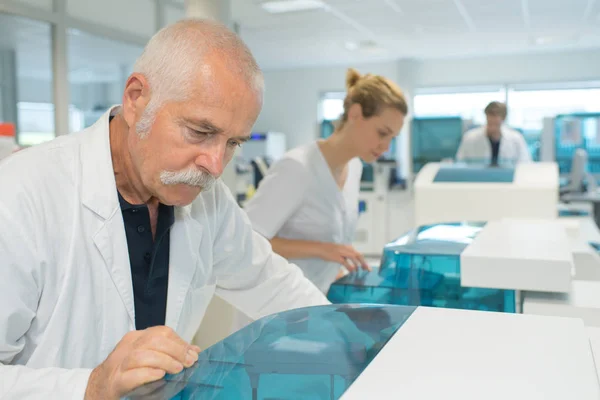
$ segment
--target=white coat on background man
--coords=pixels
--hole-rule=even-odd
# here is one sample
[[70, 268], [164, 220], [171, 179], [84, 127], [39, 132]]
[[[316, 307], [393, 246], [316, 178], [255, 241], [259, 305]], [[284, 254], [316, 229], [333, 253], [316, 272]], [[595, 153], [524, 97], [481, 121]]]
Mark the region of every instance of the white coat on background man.
[[[209, 190], [193, 181], [219, 175], [232, 156], [237, 141], [248, 135], [260, 108], [262, 89], [248, 79], [260, 82], [258, 66], [245, 76], [235, 75], [246, 66], [256, 64], [240, 42], [222, 26], [203, 21], [183, 21], [163, 32], [145, 56], [153, 66], [151, 54], [173, 48], [173, 40], [183, 47], [171, 53], [175, 63], [187, 56], [192, 63], [204, 67], [185, 82], [194, 90], [188, 99], [168, 102], [153, 109], [149, 79], [137, 71], [127, 80], [123, 106], [111, 109], [91, 128], [12, 155], [0, 165], [0, 399], [115, 399], [148, 382], [193, 364], [199, 350], [189, 345], [202, 320], [209, 301], [214, 293], [255, 318], [292, 308], [328, 303], [324, 297], [302, 274], [298, 268], [272, 252], [268, 241], [253, 231], [249, 220], [220, 179]], [[160, 203], [174, 205], [174, 222], [170, 231], [168, 291], [164, 326], [137, 331], [128, 244], [117, 191], [125, 194], [123, 171], [123, 160], [143, 167], [130, 170], [142, 177], [137, 189], [161, 198]], [[155, 170], [185, 171], [184, 175], [173, 173], [169, 178], [188, 180], [191, 184], [160, 183]], [[200, 60], [192, 53], [203, 46], [202, 38], [218, 39], [219, 52], [203, 53]], [[187, 156], [196, 165], [183, 170], [181, 165]], [[219, 66], [239, 62], [242, 68], [224, 69]], [[213, 127], [214, 135], [195, 131]], [[151, 119], [144, 117], [149, 110], [156, 112]], [[188, 124], [200, 124], [196, 129], [187, 128]], [[178, 82], [166, 80], [172, 89]], [[141, 147], [148, 153], [132, 153]], [[117, 152], [120, 144], [129, 150]], [[192, 123], [189, 116], [201, 118]]]
[[507, 115], [507, 108], [505, 104], [494, 101], [487, 105], [484, 111], [486, 116], [487, 123], [483, 127], [475, 128], [465, 133], [462, 138], [460, 146], [456, 155], [457, 161], [490, 162], [494, 164], [506, 162], [518, 163], [519, 162], [528, 162], [532, 161], [531, 156], [524, 137], [518, 132], [503, 125]]
[[[491, 160], [492, 154], [492, 146], [489, 138], [486, 132], [487, 127], [483, 126], [468, 131], [464, 134], [457, 154], [456, 159], [460, 161], [487, 161]], [[501, 161], [506, 160], [517, 162], [528, 162], [532, 161], [529, 149], [523, 135], [516, 131], [504, 126], [501, 129], [501, 135], [499, 153], [498, 159]]]

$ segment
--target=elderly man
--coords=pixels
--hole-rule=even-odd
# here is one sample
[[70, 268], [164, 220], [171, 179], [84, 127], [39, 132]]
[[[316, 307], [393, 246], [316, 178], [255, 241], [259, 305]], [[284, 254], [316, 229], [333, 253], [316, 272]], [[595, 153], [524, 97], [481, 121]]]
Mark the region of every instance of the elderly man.
[[89, 129], [13, 155], [0, 165], [0, 398], [116, 399], [144, 384], [194, 364], [201, 349], [189, 344], [199, 325], [214, 293], [256, 318], [285, 309], [327, 303], [321, 293], [305, 279], [299, 269], [273, 253], [267, 241], [253, 231], [245, 214], [240, 210], [219, 177], [239, 145], [246, 141], [262, 106], [263, 78], [254, 58], [238, 37], [222, 26], [208, 21], [186, 20], [163, 29], [151, 39], [126, 83], [122, 105], [112, 109]]

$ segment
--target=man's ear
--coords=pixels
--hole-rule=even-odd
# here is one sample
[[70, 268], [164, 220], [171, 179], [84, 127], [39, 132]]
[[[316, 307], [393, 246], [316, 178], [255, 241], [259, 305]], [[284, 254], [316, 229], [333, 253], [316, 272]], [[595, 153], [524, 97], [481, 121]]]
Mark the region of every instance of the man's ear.
[[129, 127], [136, 125], [134, 124], [139, 120], [150, 100], [151, 91], [148, 81], [144, 75], [138, 73], [134, 73], [127, 80], [123, 96], [123, 116]]

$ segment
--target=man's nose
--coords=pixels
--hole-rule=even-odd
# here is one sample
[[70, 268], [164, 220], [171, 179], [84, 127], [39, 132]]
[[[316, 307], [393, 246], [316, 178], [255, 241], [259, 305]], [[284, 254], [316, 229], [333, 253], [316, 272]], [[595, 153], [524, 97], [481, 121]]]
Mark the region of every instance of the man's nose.
[[215, 177], [219, 177], [223, 172], [224, 167], [225, 149], [220, 146], [214, 146], [209, 149], [196, 159], [196, 165], [202, 167], [208, 171], [211, 175]]

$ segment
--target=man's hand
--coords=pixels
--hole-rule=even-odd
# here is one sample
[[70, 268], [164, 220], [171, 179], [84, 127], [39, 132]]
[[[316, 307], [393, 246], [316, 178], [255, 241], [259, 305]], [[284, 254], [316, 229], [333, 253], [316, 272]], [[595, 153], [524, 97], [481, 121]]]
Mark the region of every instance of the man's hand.
[[94, 369], [90, 376], [84, 400], [94, 400], [98, 399], [117, 400], [133, 390], [147, 383], [161, 379], [166, 373], [176, 374], [182, 371], [184, 367], [190, 367], [197, 361], [200, 350], [197, 346], [192, 346], [185, 342], [170, 328], [163, 326], [159, 326], [140, 331], [134, 331], [127, 333], [104, 362]]
[[342, 265], [350, 272], [355, 272], [359, 267], [367, 271], [371, 271], [371, 269], [362, 255], [351, 246], [333, 243], [322, 243], [320, 249], [321, 259], [338, 263]]

